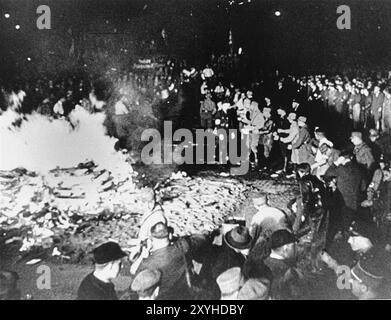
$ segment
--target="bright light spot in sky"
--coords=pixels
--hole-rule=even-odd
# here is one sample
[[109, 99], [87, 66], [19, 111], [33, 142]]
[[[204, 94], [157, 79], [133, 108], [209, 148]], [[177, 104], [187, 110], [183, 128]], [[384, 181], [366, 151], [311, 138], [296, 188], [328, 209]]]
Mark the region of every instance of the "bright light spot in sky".
[[15, 28], [17, 30], [21, 29], [20, 28], [20, 25], [16, 25]]
[[275, 11], [275, 15], [278, 16], [282, 15], [281, 14], [281, 12], [279, 11]]
[[4, 17], [7, 19], [10, 18], [10, 14], [9, 13], [5, 13]]

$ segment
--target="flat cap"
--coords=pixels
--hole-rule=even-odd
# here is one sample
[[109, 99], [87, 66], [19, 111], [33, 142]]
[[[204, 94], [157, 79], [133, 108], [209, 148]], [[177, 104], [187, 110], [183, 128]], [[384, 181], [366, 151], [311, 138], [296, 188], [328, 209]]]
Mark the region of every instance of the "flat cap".
[[139, 273], [135, 278], [133, 282], [132, 281], [131, 289], [136, 292], [145, 291], [155, 286], [160, 282], [161, 276], [161, 272], [158, 270], [154, 270], [146, 269]]

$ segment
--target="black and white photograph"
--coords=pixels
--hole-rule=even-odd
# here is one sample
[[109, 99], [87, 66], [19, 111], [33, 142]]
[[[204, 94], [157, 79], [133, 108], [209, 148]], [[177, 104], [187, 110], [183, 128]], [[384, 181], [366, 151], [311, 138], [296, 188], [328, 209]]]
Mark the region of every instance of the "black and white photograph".
[[143, 306], [141, 312], [152, 319], [162, 315], [177, 318], [220, 315], [243, 316], [249, 311], [248, 300], [390, 300], [391, 292], [391, 0], [0, 0], [0, 300], [131, 300]]

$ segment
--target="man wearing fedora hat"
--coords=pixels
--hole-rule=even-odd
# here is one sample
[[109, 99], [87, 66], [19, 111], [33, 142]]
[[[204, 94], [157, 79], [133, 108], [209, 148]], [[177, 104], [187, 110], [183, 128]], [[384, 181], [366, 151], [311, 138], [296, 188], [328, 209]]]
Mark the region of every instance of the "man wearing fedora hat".
[[247, 227], [242, 226], [238, 226], [223, 235], [223, 242], [221, 246], [213, 246], [211, 253], [206, 256], [203, 264], [203, 268], [207, 269], [211, 279], [214, 281], [220, 274], [229, 269], [235, 267], [242, 267], [246, 259], [247, 255], [252, 243], [252, 238]]
[[271, 294], [272, 298], [277, 300], [304, 299], [306, 298], [306, 294], [305, 284], [301, 275], [296, 266], [296, 246], [297, 238], [289, 231], [284, 229], [282, 230], [278, 230], [273, 233], [270, 240], [271, 253], [264, 261], [265, 265], [271, 270], [273, 278], [271, 289]]
[[118, 244], [114, 242], [107, 242], [96, 248], [92, 251], [95, 263], [95, 268], [94, 272], [86, 276], [81, 283], [78, 291], [77, 300], [118, 300], [113, 283], [112, 282], [119, 274], [122, 264], [122, 260], [127, 254], [123, 252]]

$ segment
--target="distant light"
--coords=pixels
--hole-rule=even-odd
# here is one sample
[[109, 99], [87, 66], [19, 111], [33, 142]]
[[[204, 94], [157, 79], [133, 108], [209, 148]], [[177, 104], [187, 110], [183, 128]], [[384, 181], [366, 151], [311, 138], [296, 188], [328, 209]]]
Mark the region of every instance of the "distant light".
[[7, 20], [8, 19], [10, 18], [10, 14], [9, 13], [5, 13], [4, 16]]
[[17, 30], [19, 30], [21, 28], [20, 25], [16, 25], [15, 28]]
[[281, 15], [281, 12], [279, 11], [275, 11], [275, 16], [277, 16], [277, 17]]
[[238, 51], [238, 54], [241, 55], [242, 53], [242, 48], [240, 47]]
[[29, 57], [27, 59], [27, 61], [31, 62], [29, 61], [33, 60]]

